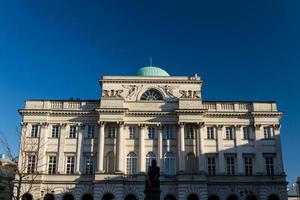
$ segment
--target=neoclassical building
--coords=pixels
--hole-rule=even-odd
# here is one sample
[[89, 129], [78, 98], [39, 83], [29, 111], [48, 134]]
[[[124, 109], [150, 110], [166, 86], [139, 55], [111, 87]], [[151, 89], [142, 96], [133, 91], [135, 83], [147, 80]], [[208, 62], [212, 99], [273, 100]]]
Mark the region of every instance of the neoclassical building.
[[24, 195], [25, 199], [47, 199], [78, 200], [82, 199], [109, 200], [143, 200], [145, 177], [149, 164], [154, 158], [161, 169], [161, 200], [287, 200], [286, 182], [281, 150], [280, 131], [280, 119], [283, 113], [278, 111], [276, 102], [220, 101], [205, 101], [201, 95], [202, 79], [198, 76], [171, 76], [161, 68], [149, 66], [140, 68], [135, 76], [103, 76], [99, 81], [101, 88], [99, 92], [101, 98], [97, 100], [26, 100], [25, 107], [18, 112], [22, 115], [22, 131], [28, 143], [38, 145], [34, 150], [23, 150], [24, 154], [20, 153], [19, 168], [25, 159], [27, 173], [38, 173], [31, 190]]

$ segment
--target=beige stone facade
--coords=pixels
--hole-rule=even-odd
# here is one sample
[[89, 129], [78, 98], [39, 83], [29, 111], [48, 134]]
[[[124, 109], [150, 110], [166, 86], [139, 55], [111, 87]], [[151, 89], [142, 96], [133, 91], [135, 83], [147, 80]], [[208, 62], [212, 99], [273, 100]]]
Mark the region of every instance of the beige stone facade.
[[[118, 200], [129, 199], [144, 199], [144, 183], [147, 167], [152, 159], [156, 159], [161, 169], [161, 199], [218, 199], [222, 200], [231, 199], [266, 199], [270, 196], [282, 200], [287, 199], [286, 183], [281, 151], [280, 132], [280, 119], [282, 112], [278, 111], [276, 102], [241, 102], [205, 101], [201, 95], [202, 79], [196, 75], [191, 77], [183, 76], [150, 77], [136, 76], [103, 76], [100, 81], [101, 89], [101, 100], [27, 100], [24, 108], [19, 111], [22, 116], [23, 133], [32, 140], [40, 141], [38, 151], [43, 155], [42, 159], [37, 160], [30, 166], [42, 174], [35, 180], [34, 189], [30, 192], [34, 199], [43, 198], [47, 193], [53, 194], [56, 199], [63, 199], [64, 194], [71, 194], [76, 199], [81, 199], [83, 195], [90, 194], [95, 199], [114, 199]], [[30, 156], [35, 153], [29, 152]]]

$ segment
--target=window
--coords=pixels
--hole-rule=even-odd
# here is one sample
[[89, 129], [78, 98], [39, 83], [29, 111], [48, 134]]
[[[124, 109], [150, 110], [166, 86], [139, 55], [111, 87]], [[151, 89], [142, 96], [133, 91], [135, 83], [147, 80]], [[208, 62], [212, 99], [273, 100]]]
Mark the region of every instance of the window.
[[253, 158], [248, 156], [246, 157], [244, 157], [244, 163], [245, 171], [245, 175], [253, 175]]
[[66, 163], [66, 173], [69, 174], [74, 174], [75, 168], [75, 156], [67, 156]]
[[151, 90], [148, 90], [142, 94], [141, 99], [142, 100], [163, 100], [163, 98], [160, 92], [154, 89], [149, 89]]
[[137, 156], [134, 152], [130, 152], [127, 156], [127, 173], [128, 175], [132, 175], [137, 173]]
[[37, 125], [32, 125], [31, 132], [31, 137], [38, 137], [38, 132], [39, 126]]
[[247, 127], [243, 127], [243, 135], [245, 140], [249, 140], [250, 138], [250, 128], [248, 125]]
[[36, 155], [28, 155], [27, 168], [27, 173], [34, 173], [36, 168]]
[[114, 166], [115, 161], [114, 157], [114, 153], [115, 152], [111, 151], [107, 153], [106, 158], [106, 172], [109, 173], [113, 173], [115, 170], [115, 164]]
[[117, 130], [115, 126], [109, 126], [108, 129], [108, 138], [112, 139], [116, 138], [116, 134]]
[[48, 159], [48, 174], [55, 174], [57, 169], [57, 156], [53, 155], [55, 156], [49, 156]]
[[232, 127], [226, 127], [226, 139], [231, 140], [235, 139], [234, 138], [234, 128]]
[[148, 171], [149, 166], [151, 166], [153, 160], [156, 160], [156, 156], [153, 152], [149, 152], [148, 154], [147, 152], [146, 159], [146, 170]]
[[73, 125], [71, 127], [70, 125], [69, 138], [76, 138], [76, 127], [77, 126]]
[[192, 152], [191, 152], [187, 154], [186, 159], [186, 172], [191, 174], [192, 173], [196, 173], [198, 169], [198, 165], [197, 160], [194, 153]]
[[129, 129], [129, 138], [131, 139], [135, 139], [136, 137], [136, 127], [130, 126]]
[[187, 130], [187, 139], [194, 139], [194, 128], [192, 127], [188, 127]]
[[172, 127], [170, 126], [166, 126], [164, 129], [164, 138], [167, 139], [172, 139], [173, 138]]
[[59, 138], [59, 134], [60, 128], [58, 125], [53, 125], [52, 128], [52, 136], [50, 137], [55, 138]]
[[88, 125], [87, 136], [89, 138], [94, 138], [95, 128], [95, 126], [93, 125]]
[[271, 127], [264, 127], [264, 139], [271, 139], [272, 137], [271, 131]]
[[226, 159], [226, 163], [227, 175], [234, 175], [235, 173], [235, 160], [234, 156], [227, 156]]
[[85, 173], [88, 174], [93, 174], [94, 172], [94, 157], [92, 156], [86, 156], [85, 159]]
[[274, 175], [274, 158], [270, 156], [266, 157], [265, 156], [266, 163], [266, 167], [267, 175], [271, 176]]
[[215, 175], [216, 173], [216, 162], [215, 157], [211, 156], [207, 157], [207, 164], [208, 174], [211, 175]]
[[175, 175], [176, 173], [176, 158], [173, 152], [167, 152], [164, 156], [165, 174], [166, 173], [168, 175]]
[[155, 127], [148, 127], [148, 139], [154, 139], [155, 137]]
[[214, 129], [215, 131], [214, 127], [207, 127], [207, 139], [215, 139], [215, 138]]

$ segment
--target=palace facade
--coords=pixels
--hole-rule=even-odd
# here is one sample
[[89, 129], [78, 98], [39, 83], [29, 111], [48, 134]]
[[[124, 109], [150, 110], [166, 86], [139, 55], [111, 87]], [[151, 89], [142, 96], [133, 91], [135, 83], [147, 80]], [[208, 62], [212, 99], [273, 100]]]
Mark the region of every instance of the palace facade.
[[[161, 200], [245, 200], [287, 200], [286, 182], [281, 150], [280, 131], [280, 119], [283, 113], [279, 111], [275, 102], [215, 101], [204, 101], [201, 95], [202, 79], [198, 76], [171, 76], [165, 71], [156, 67], [150, 66], [141, 68], [135, 76], [103, 76], [100, 81], [101, 88], [99, 100], [26, 100], [25, 108], [18, 110], [22, 117], [22, 128], [23, 134], [21, 145], [26, 144], [19, 156], [19, 168], [25, 165], [27, 174], [36, 174], [31, 189], [24, 193], [24, 199], [55, 199], [70, 200], [74, 199], [117, 200], [143, 200], [145, 177], [149, 165], [154, 158], [161, 169]], [[22, 186], [28, 188], [30, 183], [28, 179]]]

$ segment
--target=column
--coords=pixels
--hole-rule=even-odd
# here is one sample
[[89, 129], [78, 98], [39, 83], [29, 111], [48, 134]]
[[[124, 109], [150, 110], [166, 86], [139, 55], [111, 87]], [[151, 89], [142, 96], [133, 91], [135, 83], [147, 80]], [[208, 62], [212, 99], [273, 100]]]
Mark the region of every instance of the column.
[[241, 143], [242, 135], [242, 129], [240, 125], [236, 125], [235, 128], [235, 145], [237, 156], [237, 174], [240, 175], [244, 174], [244, 168], [243, 155], [242, 155], [243, 153], [242, 148], [243, 148]]
[[177, 137], [178, 143], [178, 157], [177, 155], [178, 159], [178, 171], [180, 172], [184, 172], [185, 170], [185, 143], [184, 139], [185, 134], [184, 134], [185, 132], [184, 123], [180, 123], [179, 125], [178, 134], [178, 139]]
[[105, 132], [105, 122], [98, 122], [99, 127], [98, 134], [98, 150], [97, 148], [98, 155], [97, 172], [99, 173], [103, 173], [104, 171], [104, 148]]
[[77, 156], [76, 161], [76, 171], [79, 175], [81, 172], [80, 167], [81, 159], [85, 159], [83, 158], [82, 149], [82, 142], [83, 142], [82, 140], [84, 132], [85, 126], [84, 124], [80, 124], [76, 127], [78, 127], [78, 131], [76, 132], [78, 132], [77, 141], [77, 148], [76, 152]]
[[26, 122], [21, 122], [21, 127], [22, 125], [21, 132], [22, 130], [21, 134], [19, 148], [20, 148], [19, 151], [19, 157], [18, 168], [20, 171], [24, 171], [26, 166], [24, 165], [26, 160], [25, 156], [26, 156], [25, 144], [29, 128], [28, 123]]
[[48, 123], [45, 122], [41, 124], [40, 123], [38, 137], [39, 137], [39, 141], [38, 146], [37, 146], [33, 148], [38, 148], [37, 150], [36, 161], [37, 165], [37, 169], [39, 172], [46, 173], [47, 167], [47, 162], [46, 147], [46, 143], [48, 132]]
[[64, 174], [64, 164], [65, 160], [64, 155], [64, 144], [66, 143], [64, 143], [67, 133], [67, 124], [63, 123], [65, 124], [61, 124], [60, 127], [59, 143], [58, 148], [59, 155], [58, 156], [58, 171], [60, 174]]
[[256, 166], [256, 172], [259, 174], [263, 174], [265, 170], [264, 161], [262, 145], [262, 142], [264, 138], [263, 133], [263, 127], [260, 125], [256, 124], [255, 127], [255, 146], [256, 152], [255, 156], [256, 156], [255, 160]]
[[197, 132], [198, 148], [197, 154], [199, 155], [196, 155], [198, 158], [199, 171], [200, 173], [204, 173], [206, 171], [205, 166], [206, 160], [204, 152], [204, 148], [205, 128], [204, 123], [200, 123], [199, 125], [198, 123]]
[[124, 127], [125, 127], [123, 122], [120, 122], [119, 125], [118, 129], [117, 142], [116, 146], [117, 154], [117, 162], [116, 171], [119, 172], [124, 172], [123, 167], [123, 155], [124, 151], [123, 148], [124, 144], [124, 140], [123, 140], [125, 136], [124, 135]]
[[[277, 172], [279, 175], [284, 174], [283, 162], [282, 155], [281, 147], [280, 130], [280, 124], [277, 124], [273, 126], [275, 140], [276, 146], [275, 146], [277, 165], [274, 169], [278, 171]], [[276, 171], [275, 172], [276, 174]]]
[[224, 126], [222, 125], [218, 125], [217, 128], [217, 139], [218, 157], [219, 171], [221, 175], [224, 174], [225, 174], [225, 167], [224, 152], [223, 147], [224, 131]]
[[145, 161], [146, 163], [145, 156], [145, 141], [146, 127], [145, 125], [141, 125], [138, 127], [140, 127], [139, 144], [139, 171], [143, 173], [146, 172], [145, 168], [146, 168], [145, 164], [146, 165]]
[[163, 139], [162, 141], [163, 136], [162, 133], [163, 135], [162, 129], [163, 129], [162, 125], [159, 125], [158, 127], [157, 142], [158, 146], [157, 153], [157, 164], [161, 169], [162, 171], [163, 167], [163, 154], [162, 156], [163, 152]]

